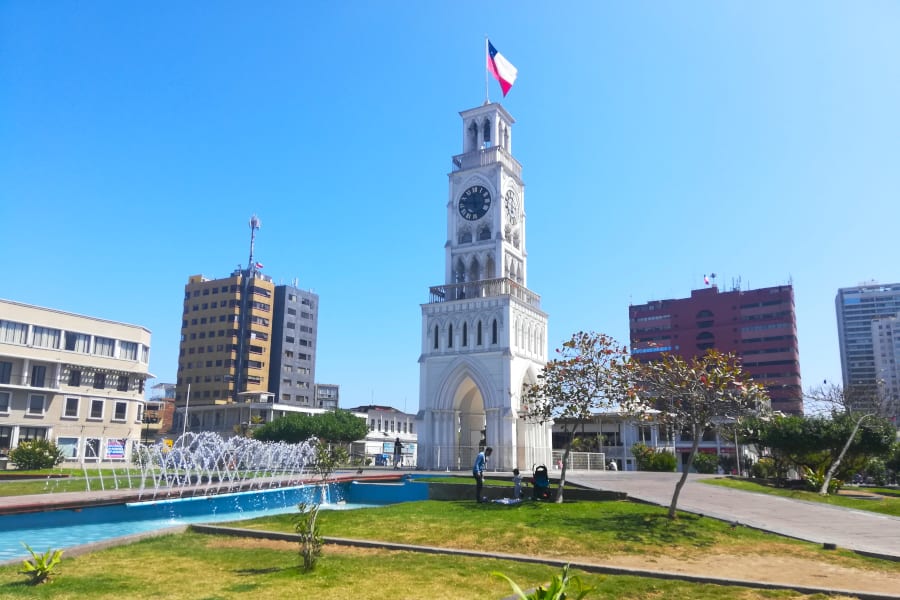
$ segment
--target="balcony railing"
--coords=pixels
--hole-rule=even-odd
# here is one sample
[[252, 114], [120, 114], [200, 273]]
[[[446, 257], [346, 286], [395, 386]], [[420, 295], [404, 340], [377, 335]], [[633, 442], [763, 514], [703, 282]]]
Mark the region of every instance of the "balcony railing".
[[429, 304], [460, 300], [505, 296], [511, 296], [536, 308], [540, 309], [540, 296], [532, 292], [525, 287], [509, 278], [492, 279], [431, 287]]
[[503, 165], [513, 173], [516, 177], [521, 178], [521, 172], [522, 168], [519, 162], [515, 159], [503, 148], [499, 146], [490, 147], [463, 154], [457, 155], [452, 158], [453, 171], [472, 168], [487, 166], [499, 163]]

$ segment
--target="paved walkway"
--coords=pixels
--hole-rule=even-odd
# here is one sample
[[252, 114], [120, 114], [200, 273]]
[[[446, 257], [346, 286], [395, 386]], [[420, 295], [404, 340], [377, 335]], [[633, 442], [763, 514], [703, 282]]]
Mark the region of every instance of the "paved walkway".
[[[833, 543], [842, 548], [900, 559], [900, 518], [863, 511], [704, 484], [698, 481], [706, 476], [690, 475], [679, 497], [678, 509], [705, 515], [816, 543]], [[680, 474], [633, 472], [598, 472], [576, 471], [567, 474], [567, 481], [599, 489], [625, 492], [631, 497], [668, 507]]]

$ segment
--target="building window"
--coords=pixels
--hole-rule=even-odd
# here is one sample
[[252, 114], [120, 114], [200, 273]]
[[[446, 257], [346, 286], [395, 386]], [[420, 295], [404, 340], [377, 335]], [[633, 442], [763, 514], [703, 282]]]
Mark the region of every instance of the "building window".
[[45, 387], [46, 366], [36, 365], [32, 367], [31, 387]]
[[118, 401], [115, 403], [114, 414], [114, 420], [120, 421], [124, 421], [126, 419], [127, 409], [127, 402]]
[[117, 387], [117, 391], [128, 391], [128, 375], [119, 375], [118, 380]]
[[465, 322], [463, 323], [462, 332], [462, 346], [465, 347], [468, 345], [467, 334], [467, 323]]
[[437, 325], [435, 325], [434, 330], [434, 334], [433, 347], [434, 349], [438, 349], [439, 345], [439, 330]]
[[79, 387], [81, 384], [81, 371], [77, 369], [72, 369], [69, 374], [69, 378], [68, 385], [72, 387]]
[[78, 457], [78, 451], [79, 439], [72, 437], [59, 437], [57, 440], [57, 445], [62, 452], [64, 457], [70, 459], [74, 459]]
[[97, 336], [96, 335], [94, 345], [94, 354], [97, 355], [110, 357], [114, 357], [115, 353], [115, 341], [114, 339]]
[[293, 343], [295, 342], [295, 338], [291, 336], [286, 336], [285, 341], [287, 343]]
[[26, 441], [31, 441], [46, 438], [47, 429], [43, 427], [20, 427], [18, 439], [19, 443]]
[[0, 341], [8, 343], [19, 344], [26, 344], [28, 326], [26, 324], [3, 320], [0, 320]]
[[90, 346], [90, 335], [74, 332], [67, 332], [65, 334], [65, 350], [88, 354]]
[[93, 387], [96, 389], [104, 389], [106, 380], [106, 373], [95, 373], [94, 376]]
[[64, 416], [68, 418], [76, 418], [78, 415], [79, 402], [79, 398], [75, 397], [67, 397], [65, 403]]
[[0, 413], [9, 413], [10, 404], [11, 392], [6, 392], [0, 391]]
[[476, 338], [476, 345], [480, 346], [481, 344], [482, 346], [482, 325], [481, 321], [478, 321], [477, 325]]
[[99, 459], [100, 455], [100, 439], [96, 438], [86, 438], [85, 443], [84, 458]]
[[103, 414], [104, 402], [102, 399], [92, 399], [91, 402], [90, 416], [89, 418], [93, 420], [99, 420], [103, 418]]
[[451, 323], [448, 328], [448, 348], [452, 348], [453, 346], [453, 327]]
[[60, 330], [56, 329], [34, 326], [33, 329], [33, 346], [56, 349], [59, 348], [60, 337], [61, 333]]
[[12, 363], [3, 361], [4, 362], [0, 362], [0, 384], [9, 384], [11, 380]]
[[498, 342], [498, 325], [496, 319], [492, 321], [492, 338], [491, 343], [493, 344], [497, 344]]
[[138, 357], [138, 344], [134, 342], [121, 341], [119, 346], [120, 354], [120, 358], [127, 360], [137, 361]]
[[41, 394], [31, 394], [29, 398], [27, 414], [32, 415], [44, 415], [45, 396]]

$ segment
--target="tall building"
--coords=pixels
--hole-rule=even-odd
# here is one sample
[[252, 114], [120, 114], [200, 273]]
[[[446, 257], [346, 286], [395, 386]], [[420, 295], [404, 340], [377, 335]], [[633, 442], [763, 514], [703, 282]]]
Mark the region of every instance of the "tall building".
[[[227, 434], [245, 432], [249, 425], [267, 421], [285, 413], [316, 409], [315, 386], [315, 357], [317, 340], [318, 295], [291, 285], [275, 285], [270, 277], [261, 273], [262, 265], [254, 260], [255, 234], [260, 222], [254, 216], [250, 222], [251, 235], [250, 256], [247, 267], [235, 269], [228, 278], [208, 279], [200, 275], [191, 276], [185, 288], [176, 396], [177, 411], [174, 430], [208, 430]], [[185, 424], [185, 412], [190, 416]]]
[[444, 284], [430, 288], [429, 302], [422, 305], [422, 341], [420, 358], [419, 437], [418, 466], [426, 469], [470, 468], [481, 445], [493, 446], [492, 468], [510, 470], [515, 467], [530, 469], [533, 464], [547, 464], [550, 459], [551, 427], [524, 421], [521, 410], [523, 384], [535, 383], [547, 359], [547, 314], [541, 310], [540, 297], [527, 288], [527, 272], [525, 192], [521, 164], [512, 156], [512, 126], [515, 120], [500, 104], [488, 103], [461, 113], [463, 152], [453, 157], [446, 203], [447, 235], [441, 242], [445, 249]]
[[897, 417], [896, 367], [899, 357], [895, 334], [896, 326], [894, 319], [900, 314], [900, 283], [880, 285], [876, 281], [858, 286], [838, 289], [835, 301], [844, 389], [850, 392], [858, 410], [876, 410], [890, 417]]
[[143, 327], [0, 299], [0, 460], [5, 461], [8, 452], [22, 442], [40, 438], [55, 441], [64, 453], [67, 461], [130, 461], [132, 445], [140, 436], [145, 404], [143, 396], [145, 381], [152, 376], [148, 371], [151, 332]]
[[737, 289], [721, 293], [716, 285], [692, 291], [690, 298], [659, 300], [629, 307], [631, 353], [634, 358], [646, 362], [659, 359], [664, 352], [687, 358], [700, 355], [710, 348], [739, 355], [744, 370], [757, 382], [765, 386], [770, 396], [772, 409], [788, 414], [803, 414], [803, 400], [793, 290], [791, 285], [787, 285], [743, 291]]

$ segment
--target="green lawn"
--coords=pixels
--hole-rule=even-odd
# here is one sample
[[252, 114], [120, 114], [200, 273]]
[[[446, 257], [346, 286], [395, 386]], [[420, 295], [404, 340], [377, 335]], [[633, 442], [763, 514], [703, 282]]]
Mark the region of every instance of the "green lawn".
[[[0, 567], [0, 600], [44, 599], [63, 600], [90, 598], [94, 600], [153, 599], [182, 600], [240, 598], [313, 598], [317, 600], [374, 599], [479, 600], [511, 596], [509, 584], [490, 573], [502, 572], [526, 589], [548, 582], [559, 570], [551, 567], [501, 560], [327, 546], [317, 569], [310, 573], [300, 572], [296, 544], [185, 533], [146, 540], [64, 560], [59, 576], [49, 583], [34, 587], [26, 585], [15, 567]], [[766, 591], [626, 576], [605, 576], [576, 572], [585, 583], [598, 589], [587, 598], [602, 599], [691, 598], [696, 599], [753, 600], [767, 598], [827, 598], [823, 596], [806, 596], [786, 591]]]
[[[828, 504], [900, 517], [900, 493], [896, 490], [885, 489], [886, 492], [891, 492], [896, 495], [879, 494], [877, 497], [870, 499], [855, 498], [842, 495], [834, 495], [822, 496], [815, 492], [780, 488], [756, 481], [727, 478], [700, 479], [703, 484], [715, 485], [748, 491]], [[878, 493], [872, 488], [859, 488], [860, 492], [873, 493]], [[849, 487], [844, 490], [851, 492], [856, 488]]]

